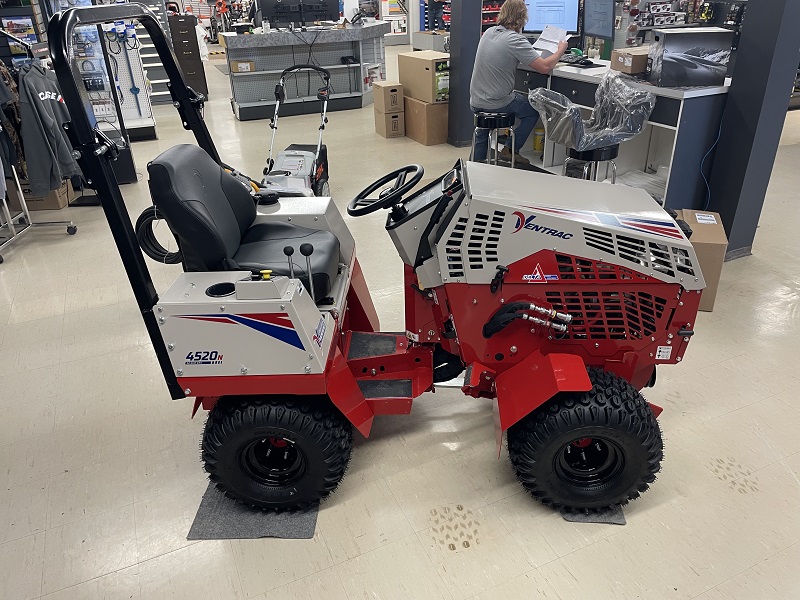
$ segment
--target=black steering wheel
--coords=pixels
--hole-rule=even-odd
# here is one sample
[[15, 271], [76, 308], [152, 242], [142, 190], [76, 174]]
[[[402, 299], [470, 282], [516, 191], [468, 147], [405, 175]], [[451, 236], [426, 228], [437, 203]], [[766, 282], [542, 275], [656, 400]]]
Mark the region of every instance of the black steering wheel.
[[[347, 211], [350, 216], [363, 216], [385, 208], [391, 208], [402, 201], [402, 196], [412, 189], [421, 179], [424, 173], [423, 166], [412, 164], [395, 170], [369, 185], [366, 189], [362, 190], [347, 206]], [[369, 198], [370, 194], [381, 188], [394, 180], [393, 185], [382, 190], [377, 198]], [[412, 177], [407, 180], [409, 173]]]

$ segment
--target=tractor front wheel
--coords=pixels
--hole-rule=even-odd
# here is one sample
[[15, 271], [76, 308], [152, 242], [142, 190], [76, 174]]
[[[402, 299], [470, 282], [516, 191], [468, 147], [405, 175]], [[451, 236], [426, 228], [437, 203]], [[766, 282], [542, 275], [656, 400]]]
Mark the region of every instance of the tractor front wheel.
[[206, 423], [202, 443], [202, 457], [210, 479], [225, 494], [253, 507], [281, 510], [306, 508], [324, 499], [334, 491], [346, 471], [352, 448], [352, 427], [326, 398], [238, 397], [221, 399], [211, 412]]
[[507, 434], [510, 460], [517, 476], [524, 488], [545, 505], [564, 510], [587, 510], [602, 509], [624, 504], [640, 495], [655, 480], [662, 457], [662, 439], [658, 423], [648, 404], [638, 391], [618, 376], [593, 368], [589, 373], [593, 386], [589, 392], [560, 395], [510, 428]]

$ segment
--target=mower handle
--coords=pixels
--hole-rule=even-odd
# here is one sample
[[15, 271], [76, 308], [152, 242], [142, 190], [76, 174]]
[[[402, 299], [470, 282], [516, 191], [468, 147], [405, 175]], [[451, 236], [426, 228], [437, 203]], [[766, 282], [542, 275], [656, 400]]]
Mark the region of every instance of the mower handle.
[[326, 83], [330, 81], [330, 73], [327, 69], [311, 64], [298, 64], [283, 70], [281, 74], [281, 79], [292, 73], [307, 70], [312, 70], [318, 72], [322, 76]]

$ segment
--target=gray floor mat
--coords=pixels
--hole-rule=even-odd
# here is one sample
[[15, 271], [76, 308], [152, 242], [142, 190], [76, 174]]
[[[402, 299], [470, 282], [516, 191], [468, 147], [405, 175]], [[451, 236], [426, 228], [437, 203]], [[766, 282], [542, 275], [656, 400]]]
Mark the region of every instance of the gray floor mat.
[[187, 536], [188, 540], [251, 539], [270, 537], [288, 539], [311, 539], [315, 533], [318, 511], [318, 506], [302, 512], [278, 513], [253, 509], [236, 502], [225, 495], [210, 484], [204, 494], [193, 523]]
[[229, 75], [229, 66], [226, 64], [214, 64], [215, 67], [221, 72], [225, 75]]
[[589, 513], [579, 512], [563, 512], [562, 517], [567, 521], [581, 523], [614, 524], [619, 525], [626, 525], [626, 521], [622, 507], [617, 506], [612, 509], [601, 511], [590, 511]]

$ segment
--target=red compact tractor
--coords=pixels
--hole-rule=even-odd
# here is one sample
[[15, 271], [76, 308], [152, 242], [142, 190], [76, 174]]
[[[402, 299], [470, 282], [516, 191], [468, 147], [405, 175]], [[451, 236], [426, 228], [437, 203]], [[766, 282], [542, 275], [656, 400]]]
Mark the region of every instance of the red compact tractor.
[[[661, 466], [662, 440], [656, 417], [661, 409], [646, 402], [639, 390], [655, 383], [657, 365], [680, 363], [690, 341], [704, 281], [693, 248], [676, 222], [643, 191], [462, 161], [433, 182], [413, 192], [423, 169], [413, 164], [382, 177], [351, 201], [346, 211], [354, 218], [386, 208], [386, 230], [405, 266], [405, 333], [382, 333], [356, 253], [357, 244], [332, 200], [322, 197], [285, 198], [266, 206], [223, 167], [201, 116], [202, 97], [187, 88], [155, 16], [139, 4], [70, 9], [52, 18], [48, 42], [72, 121], [67, 129], [84, 171], [96, 187], [173, 398], [195, 397], [195, 407], [210, 411], [202, 442], [203, 461], [212, 481], [233, 498], [260, 508], [291, 509], [317, 503], [335, 490], [350, 460], [353, 430], [368, 438], [374, 420], [382, 415], [410, 413], [414, 399], [465, 370], [462, 391], [495, 407], [498, 448], [505, 432], [511, 463], [521, 484], [544, 505], [567, 509], [597, 509], [623, 504], [647, 489]], [[110, 165], [117, 148], [89, 124], [68, 59], [74, 26], [138, 18], [146, 27], [170, 77], [173, 100], [187, 129], [192, 129], [199, 145], [178, 145], [162, 153], [147, 166], [152, 198], [179, 244], [184, 271], [161, 297], [156, 294]]]

